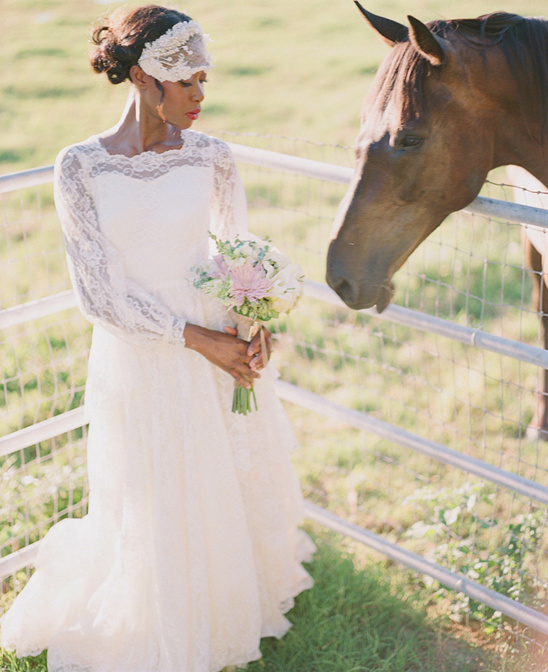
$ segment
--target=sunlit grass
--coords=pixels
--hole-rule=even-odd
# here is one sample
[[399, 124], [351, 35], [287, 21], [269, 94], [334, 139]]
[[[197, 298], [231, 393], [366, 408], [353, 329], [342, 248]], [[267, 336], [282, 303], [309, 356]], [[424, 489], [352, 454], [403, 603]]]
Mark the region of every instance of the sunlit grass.
[[[213, 36], [212, 51], [216, 66], [210, 75], [201, 128], [237, 130], [302, 137], [322, 142], [352, 144], [357, 131], [361, 102], [379, 63], [388, 50], [366, 25], [353, 3], [336, 3], [326, 0], [282, 0], [272, 5], [261, 0], [236, 0], [225, 4], [212, 0], [192, 0], [183, 7]], [[0, 63], [2, 67], [0, 121], [4, 132], [0, 141], [0, 159], [5, 172], [52, 162], [60, 148], [113, 125], [119, 117], [126, 95], [125, 85], [114, 87], [90, 71], [86, 58], [91, 24], [121, 4], [129, 7], [143, 4], [138, 0], [106, 4], [87, 0], [4, 0], [2, 7], [3, 26], [10, 39], [0, 43]], [[368, 9], [404, 23], [410, 11], [423, 20], [475, 16], [495, 10], [517, 11], [513, 0], [502, 0], [494, 7], [488, 0], [449, 2], [438, 0], [417, 0], [411, 8], [401, 2], [369, 1]], [[546, 12], [540, 0], [523, 0], [517, 10], [530, 16]]]

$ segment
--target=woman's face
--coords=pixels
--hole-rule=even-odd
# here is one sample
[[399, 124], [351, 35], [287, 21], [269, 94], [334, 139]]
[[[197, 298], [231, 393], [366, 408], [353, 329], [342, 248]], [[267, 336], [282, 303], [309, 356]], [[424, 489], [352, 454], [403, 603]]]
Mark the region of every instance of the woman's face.
[[182, 129], [188, 129], [198, 117], [201, 110], [201, 104], [204, 98], [204, 85], [206, 81], [206, 72], [200, 71], [187, 80], [176, 82], [165, 81], [160, 83], [164, 91], [163, 101], [158, 90], [159, 98], [156, 107], [158, 112], [164, 121]]

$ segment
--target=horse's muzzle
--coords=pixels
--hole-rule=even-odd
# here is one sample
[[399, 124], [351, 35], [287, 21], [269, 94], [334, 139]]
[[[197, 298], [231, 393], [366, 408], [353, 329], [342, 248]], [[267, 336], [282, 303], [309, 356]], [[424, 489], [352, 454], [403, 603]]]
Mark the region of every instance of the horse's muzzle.
[[366, 309], [375, 305], [379, 313], [383, 311], [389, 304], [393, 296], [394, 286], [388, 279], [381, 284], [369, 284], [363, 285], [342, 276], [333, 274], [328, 267], [326, 278], [328, 285], [333, 289], [349, 308], [356, 310]]
[[394, 286], [389, 279], [389, 270], [385, 264], [380, 262], [380, 258], [366, 259], [365, 264], [356, 254], [357, 247], [342, 246], [338, 240], [332, 240], [327, 254], [326, 279], [329, 286], [333, 289], [349, 308], [355, 310], [366, 309], [376, 305], [378, 312], [382, 312], [388, 305], [392, 298]]

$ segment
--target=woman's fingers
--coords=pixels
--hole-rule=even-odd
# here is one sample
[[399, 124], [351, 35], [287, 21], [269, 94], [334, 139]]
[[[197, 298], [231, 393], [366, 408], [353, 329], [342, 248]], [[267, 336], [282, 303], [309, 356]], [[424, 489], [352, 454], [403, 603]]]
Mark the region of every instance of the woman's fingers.
[[213, 330], [188, 323], [185, 330], [186, 346], [197, 351], [212, 363], [231, 375], [240, 385], [248, 388], [252, 387], [253, 380], [261, 376], [250, 367], [250, 357], [248, 353], [248, 343], [236, 337], [236, 330], [231, 327], [226, 327], [221, 331]]
[[254, 371], [258, 371], [262, 369], [264, 367], [261, 354], [257, 354], [250, 360], [250, 364], [249, 365], [251, 370]]
[[260, 374], [254, 371], [246, 364], [242, 367], [234, 368], [230, 372], [238, 384], [249, 389], [253, 386], [253, 379], [260, 378]]
[[272, 339], [270, 331], [264, 327], [262, 327], [258, 334], [253, 338], [248, 347], [247, 353], [251, 358], [249, 363], [250, 367], [254, 372], [265, 367], [270, 358], [271, 351]]
[[[247, 385], [251, 385], [253, 378], [259, 378], [260, 376], [257, 372], [265, 366], [267, 362], [263, 362], [263, 350], [265, 351], [265, 355], [269, 360], [271, 347], [271, 336], [270, 331], [263, 327], [262, 330], [265, 334], [261, 337], [260, 331], [247, 346], [246, 355], [249, 359], [245, 361], [246, 367], [243, 372], [235, 369], [232, 373], [233, 376], [239, 384], [243, 384], [242, 379], [242, 375]], [[223, 328], [224, 333], [233, 336], [237, 336], [237, 329], [228, 326]]]

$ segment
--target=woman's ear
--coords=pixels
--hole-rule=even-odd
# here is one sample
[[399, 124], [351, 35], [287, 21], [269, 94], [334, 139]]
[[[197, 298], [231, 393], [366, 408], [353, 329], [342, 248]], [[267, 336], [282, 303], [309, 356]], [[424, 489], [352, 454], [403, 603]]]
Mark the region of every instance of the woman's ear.
[[148, 80], [149, 78], [139, 65], [133, 65], [130, 69], [129, 73], [131, 82], [140, 89], [147, 89], [149, 84]]

